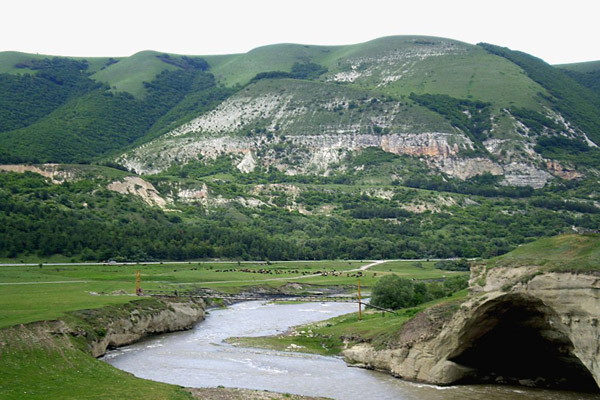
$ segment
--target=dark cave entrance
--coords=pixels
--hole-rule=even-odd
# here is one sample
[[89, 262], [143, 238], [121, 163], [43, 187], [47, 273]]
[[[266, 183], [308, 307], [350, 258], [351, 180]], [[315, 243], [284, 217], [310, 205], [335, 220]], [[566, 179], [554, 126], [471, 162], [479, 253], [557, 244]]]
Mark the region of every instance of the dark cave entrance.
[[563, 330], [559, 329], [560, 324], [553, 311], [536, 298], [523, 295], [507, 295], [484, 304], [476, 315], [466, 326], [461, 337], [461, 346], [450, 356], [449, 360], [473, 369], [473, 373], [464, 378], [462, 383], [491, 383], [512, 384], [590, 392], [600, 391], [590, 372], [573, 353], [573, 344]]

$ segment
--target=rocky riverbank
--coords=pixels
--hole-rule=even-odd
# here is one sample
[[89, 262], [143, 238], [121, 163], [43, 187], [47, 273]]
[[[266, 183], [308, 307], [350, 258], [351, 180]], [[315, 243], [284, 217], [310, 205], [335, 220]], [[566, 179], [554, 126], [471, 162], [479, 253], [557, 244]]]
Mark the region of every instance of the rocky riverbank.
[[597, 391], [600, 384], [600, 278], [597, 273], [550, 272], [538, 266], [511, 268], [490, 268], [479, 266], [472, 269], [470, 285], [471, 295], [449, 318], [436, 318], [434, 309], [427, 311], [402, 327], [398, 342], [389, 348], [379, 349], [367, 343], [362, 343], [343, 352], [346, 362], [359, 366], [385, 371], [400, 378], [443, 385], [475, 382], [506, 383], [530, 386]]
[[[97, 313], [87, 311], [77, 312], [78, 315], [85, 315], [84, 320], [93, 325], [101, 324], [100, 331], [96, 330], [97, 335], [91, 337], [89, 341], [90, 351], [95, 358], [104, 355], [107, 349], [131, 344], [149, 335], [191, 329], [195, 323], [204, 319], [206, 306], [203, 300], [199, 299], [181, 299], [155, 300], [139, 302], [133, 306], [127, 305], [122, 306], [126, 309], [108, 316], [103, 310]], [[75, 331], [75, 335], [79, 332]]]
[[199, 400], [246, 400], [250, 399], [255, 400], [327, 400], [327, 398], [320, 397], [304, 396], [289, 394], [277, 393], [268, 391], [264, 391], [244, 389], [222, 388], [201, 388], [199, 389], [189, 389], [194, 397]]

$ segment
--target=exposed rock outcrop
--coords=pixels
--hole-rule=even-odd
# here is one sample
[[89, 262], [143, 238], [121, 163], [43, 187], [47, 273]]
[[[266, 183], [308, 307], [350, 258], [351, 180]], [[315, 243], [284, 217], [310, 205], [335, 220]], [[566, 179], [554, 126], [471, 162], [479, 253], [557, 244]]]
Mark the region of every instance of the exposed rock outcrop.
[[477, 267], [472, 273], [470, 299], [461, 305], [449, 320], [442, 320], [437, 324], [405, 324], [399, 334], [397, 345], [381, 351], [368, 344], [361, 344], [344, 351], [347, 362], [385, 371], [402, 378], [444, 385], [465, 382], [487, 382], [519, 384], [529, 386], [568, 388], [579, 390], [598, 390], [600, 383], [600, 275], [545, 272], [538, 267], [494, 268]]
[[166, 303], [166, 307], [162, 309], [148, 310], [133, 310], [128, 317], [122, 318], [118, 318], [108, 323], [106, 327], [106, 334], [97, 340], [92, 341], [91, 346], [91, 352], [94, 357], [98, 357], [104, 354], [108, 348], [113, 348], [133, 343], [150, 334], [165, 333], [191, 329], [196, 322], [204, 319], [205, 313], [204, 303], [201, 300], [197, 302], [193, 301], [182, 302], [184, 301]]
[[380, 148], [389, 153], [442, 158], [455, 155], [462, 149], [472, 149], [472, 142], [464, 135], [440, 132], [426, 132], [378, 135], [372, 134], [337, 133], [314, 135], [300, 135], [288, 136], [284, 140], [278, 137], [270, 139], [265, 135], [258, 135], [250, 138], [231, 136], [204, 137], [198, 141], [176, 136], [163, 140], [159, 145], [144, 145], [120, 158], [119, 162], [140, 174], [148, 174], [157, 173], [166, 169], [174, 163], [184, 163], [201, 158], [212, 159], [224, 155], [232, 155], [240, 157], [237, 166], [243, 172], [251, 172], [258, 164], [267, 165], [281, 163], [281, 154], [274, 157], [264, 156], [257, 160], [254, 156], [258, 151], [271, 145], [283, 146], [296, 153], [302, 158], [302, 162], [292, 163], [286, 168], [293, 167], [302, 172], [323, 171], [333, 164], [339, 162], [345, 152], [374, 147]]
[[140, 197], [148, 204], [158, 206], [162, 208], [166, 208], [167, 202], [163, 197], [161, 197], [157, 189], [150, 183], [141, 178], [133, 176], [128, 176], [120, 180], [111, 182], [107, 187], [110, 190], [123, 194], [132, 194]]
[[14, 164], [9, 164], [5, 165], [0, 165], [0, 171], [13, 172], [19, 173], [32, 172], [51, 179], [51, 183], [58, 184], [76, 179], [76, 174], [72, 171], [64, 169], [62, 165], [58, 164], [27, 165]]
[[60, 334], [83, 338], [87, 344], [89, 353], [95, 357], [102, 356], [109, 349], [133, 343], [151, 334], [165, 333], [191, 329], [195, 323], [205, 318], [205, 303], [201, 300], [182, 298], [164, 300], [150, 299], [97, 309], [76, 311], [71, 313], [71, 317], [66, 322], [58, 321], [52, 327], [53, 334]]

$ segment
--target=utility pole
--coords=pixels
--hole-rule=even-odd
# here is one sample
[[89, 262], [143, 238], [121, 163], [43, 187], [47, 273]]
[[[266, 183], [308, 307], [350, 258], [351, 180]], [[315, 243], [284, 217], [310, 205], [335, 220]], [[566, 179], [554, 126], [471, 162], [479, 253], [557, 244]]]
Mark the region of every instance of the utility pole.
[[358, 319], [361, 320], [362, 320], [362, 311], [361, 294], [361, 290], [360, 279], [358, 279]]
[[141, 282], [141, 272], [138, 270], [136, 273], [136, 289], [135, 291], [137, 296], [142, 296], [143, 292], [142, 293]]

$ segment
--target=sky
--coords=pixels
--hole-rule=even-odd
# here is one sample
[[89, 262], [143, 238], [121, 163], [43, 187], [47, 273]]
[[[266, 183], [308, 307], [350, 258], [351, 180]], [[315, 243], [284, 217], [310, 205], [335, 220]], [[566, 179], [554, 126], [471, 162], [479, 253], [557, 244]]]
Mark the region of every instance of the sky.
[[600, 36], [600, 0], [545, 1], [531, 0], [361, 0], [294, 0], [210, 0], [103, 0], [99, 1], [73, 0], [28, 0], [3, 3], [0, 27], [0, 51], [18, 51], [54, 55], [91, 57], [98, 56], [127, 56], [143, 50], [151, 50], [194, 55], [241, 53], [263, 45], [282, 43], [333, 45], [358, 43], [389, 35], [418, 35], [439, 36], [471, 43], [486, 42], [527, 52], [553, 64], [600, 60], [600, 47], [597, 40]]

